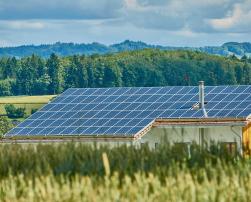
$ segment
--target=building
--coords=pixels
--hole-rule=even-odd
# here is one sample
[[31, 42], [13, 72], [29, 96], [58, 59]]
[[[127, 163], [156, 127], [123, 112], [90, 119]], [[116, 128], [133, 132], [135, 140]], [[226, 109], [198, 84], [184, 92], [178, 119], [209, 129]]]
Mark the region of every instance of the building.
[[95, 88], [78, 89], [76, 88], [69, 89], [57, 97], [51, 102], [35, 113], [4, 136], [4, 141], [34, 141], [63, 141], [72, 140], [88, 142], [96, 141], [101, 143], [118, 144], [122, 143], [137, 144], [148, 143], [151, 147], [155, 147], [165, 138], [172, 144], [185, 144], [189, 145], [193, 142], [203, 145], [209, 144], [213, 141], [225, 145], [230, 148], [236, 149], [241, 152], [244, 147], [246, 153], [251, 147], [251, 126], [250, 122], [251, 106], [251, 86], [208, 86], [204, 87], [204, 82], [200, 82], [200, 86], [145, 87]]

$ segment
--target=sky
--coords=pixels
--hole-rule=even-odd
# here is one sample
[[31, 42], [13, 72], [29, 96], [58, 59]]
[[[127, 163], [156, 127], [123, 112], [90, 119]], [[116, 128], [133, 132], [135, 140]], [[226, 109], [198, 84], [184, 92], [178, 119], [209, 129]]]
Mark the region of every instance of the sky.
[[103, 43], [107, 45], [121, 42], [127, 39], [137, 41], [143, 41], [151, 44], [155, 44], [171, 46], [191, 46], [195, 47], [220, 45], [226, 42], [233, 41], [242, 42], [246, 41], [251, 43], [251, 0], [0, 0], [0, 47], [25, 45], [30, 44], [49, 44], [57, 42], [89, 43], [96, 42]]

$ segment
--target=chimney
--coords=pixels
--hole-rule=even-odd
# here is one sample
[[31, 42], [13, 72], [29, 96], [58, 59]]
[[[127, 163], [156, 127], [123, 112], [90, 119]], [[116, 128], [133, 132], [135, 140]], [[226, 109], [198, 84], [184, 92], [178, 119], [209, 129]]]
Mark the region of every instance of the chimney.
[[204, 116], [204, 117], [208, 117], [207, 114], [205, 107], [204, 91], [204, 81], [199, 81], [199, 108], [202, 109]]

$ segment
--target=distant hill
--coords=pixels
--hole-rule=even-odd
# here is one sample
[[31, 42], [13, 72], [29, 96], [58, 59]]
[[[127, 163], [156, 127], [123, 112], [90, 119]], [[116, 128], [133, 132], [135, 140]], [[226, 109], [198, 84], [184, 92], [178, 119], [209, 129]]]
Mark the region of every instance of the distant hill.
[[117, 44], [113, 44], [109, 46], [95, 42], [88, 44], [63, 43], [59, 42], [49, 45], [30, 45], [14, 47], [6, 47], [0, 48], [0, 56], [14, 56], [20, 58], [20, 57], [29, 56], [35, 54], [45, 58], [48, 58], [53, 52], [60, 56], [80, 55], [105, 54], [119, 52], [137, 50], [145, 49], [149, 48], [165, 50], [192, 50], [204, 52], [211, 54], [224, 56], [233, 55], [240, 57], [244, 55], [251, 56], [251, 43], [246, 42], [242, 43], [232, 42], [225, 43], [221, 46], [216, 46], [194, 47], [174, 47], [170, 46], [150, 45], [140, 41], [134, 42], [136, 41], [125, 40], [125, 41]]

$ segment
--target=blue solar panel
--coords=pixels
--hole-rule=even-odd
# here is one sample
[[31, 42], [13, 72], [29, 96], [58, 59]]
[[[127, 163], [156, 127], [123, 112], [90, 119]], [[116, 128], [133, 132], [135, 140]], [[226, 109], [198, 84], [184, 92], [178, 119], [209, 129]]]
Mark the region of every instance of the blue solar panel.
[[[6, 136], [21, 136], [40, 135], [44, 136], [57, 135], [108, 135], [133, 135], [137, 133], [157, 118], [204, 118], [203, 111], [197, 108], [199, 99], [198, 96], [198, 87], [194, 86], [175, 86], [173, 87], [159, 87], [119, 88], [106, 88], [69, 89], [46, 105], [39, 111], [35, 113], [17, 127], [11, 130]], [[241, 117], [245, 118], [251, 114], [251, 86], [209, 86], [205, 88], [205, 105], [208, 116], [213, 118], [222, 117]]]
[[243, 92], [243, 93], [247, 93], [251, 94], [251, 86], [247, 86], [249, 87], [246, 87], [244, 91]]
[[225, 88], [220, 92], [223, 93], [228, 93], [226, 94], [231, 93], [238, 87], [234, 86], [226, 86], [226, 88]]
[[186, 118], [190, 118], [193, 117], [193, 116], [197, 111], [191, 109], [186, 111], [182, 114], [182, 117]]
[[246, 117], [250, 115], [251, 113], [251, 106], [249, 106], [249, 108], [243, 110], [237, 115], [240, 117]]

